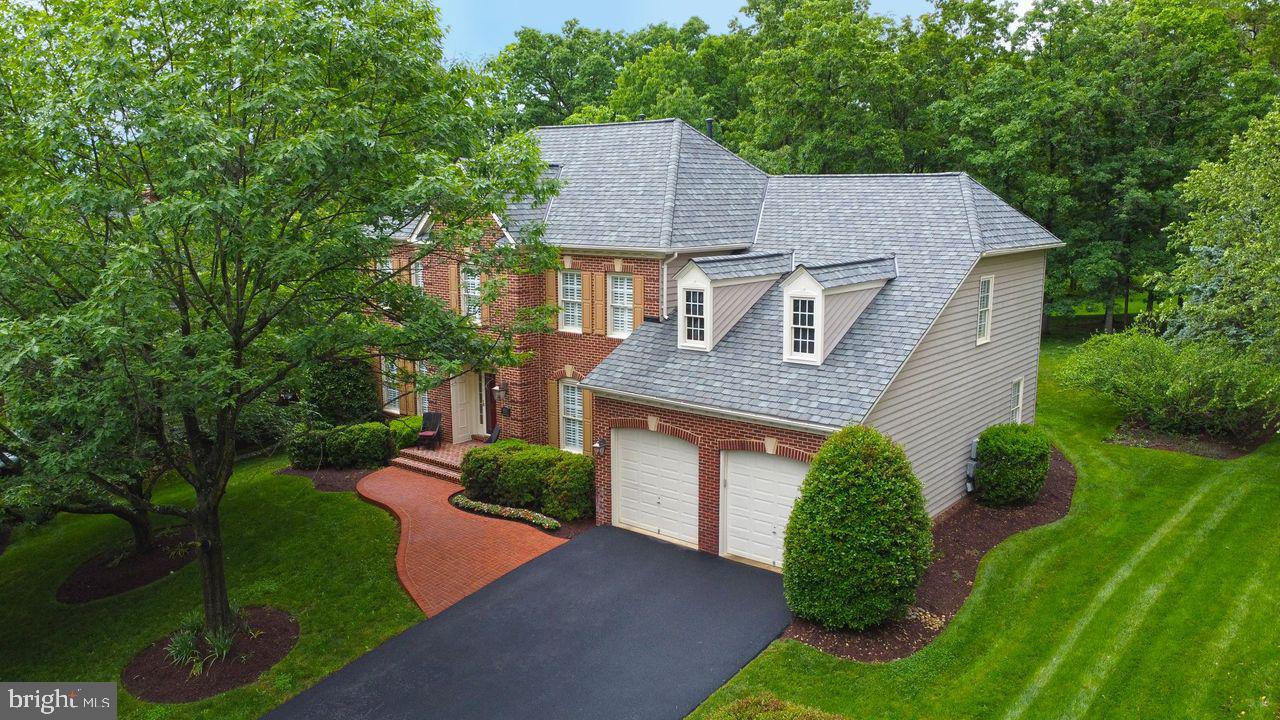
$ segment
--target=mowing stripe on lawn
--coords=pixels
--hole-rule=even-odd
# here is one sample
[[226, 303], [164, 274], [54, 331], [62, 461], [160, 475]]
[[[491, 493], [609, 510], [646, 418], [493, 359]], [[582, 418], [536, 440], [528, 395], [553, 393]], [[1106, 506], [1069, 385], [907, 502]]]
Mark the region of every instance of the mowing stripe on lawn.
[[1112, 639], [1107, 651], [1100, 654], [1097, 661], [1079, 681], [1080, 688], [1064, 717], [1081, 717], [1088, 711], [1105, 681], [1145, 620], [1152, 607], [1163, 594], [1171, 582], [1183, 569], [1189, 559], [1203, 546], [1205, 541], [1218, 527], [1226, 516], [1238, 507], [1246, 492], [1246, 487], [1237, 486], [1230, 495], [1221, 502], [1210, 517], [1197, 528], [1193, 536], [1180, 546], [1181, 550], [1156, 580], [1147, 585], [1137, 602], [1133, 603], [1120, 621], [1121, 629]]
[[1031, 703], [1039, 694], [1061, 665], [1069, 652], [1076, 644], [1085, 629], [1106, 602], [1132, 574], [1138, 565], [1169, 533], [1184, 520], [1209, 492], [1219, 485], [1220, 481], [1204, 485], [1184, 503], [1172, 517], [1165, 521], [1124, 564], [1118, 569], [1098, 592], [1063, 640], [1059, 643], [1057, 651], [1039, 670], [1005, 715], [1006, 720], [1021, 717]]
[[[1216, 633], [1216, 637], [1210, 645], [1206, 657], [1210, 658], [1215, 672], [1221, 669], [1222, 659], [1239, 634], [1242, 624], [1267, 582], [1273, 579], [1277, 559], [1280, 555], [1272, 555], [1267, 562], [1259, 563], [1243, 590], [1231, 605]], [[1199, 706], [1214, 684], [1215, 677], [1211, 677], [1208, 672], [1204, 672], [1193, 696], [1188, 705], [1188, 711]]]

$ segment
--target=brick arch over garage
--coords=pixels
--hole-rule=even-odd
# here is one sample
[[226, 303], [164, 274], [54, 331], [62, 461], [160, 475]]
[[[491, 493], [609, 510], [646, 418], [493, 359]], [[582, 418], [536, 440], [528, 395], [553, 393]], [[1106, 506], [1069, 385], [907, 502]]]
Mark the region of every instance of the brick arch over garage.
[[[698, 448], [698, 489], [699, 503], [698, 522], [699, 550], [719, 554], [720, 527], [721, 454], [723, 450], [742, 450], [767, 452], [773, 447], [773, 454], [808, 463], [826, 438], [821, 435], [645, 405], [597, 394], [594, 399], [593, 430], [595, 437], [611, 437], [613, 429], [641, 429], [659, 432], [690, 442]], [[596, 492], [597, 524], [611, 524], [611, 476], [612, 448], [606, 448], [596, 459]]]

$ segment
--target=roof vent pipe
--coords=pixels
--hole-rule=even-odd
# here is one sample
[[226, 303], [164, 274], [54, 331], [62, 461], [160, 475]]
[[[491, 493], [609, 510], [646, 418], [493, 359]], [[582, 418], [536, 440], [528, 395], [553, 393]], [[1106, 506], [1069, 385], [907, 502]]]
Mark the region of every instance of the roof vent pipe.
[[646, 119], [646, 115], [642, 113], [638, 115], [638, 121], [643, 121]]
[[714, 118], [709, 117], [705, 119], [706, 133], [707, 137], [714, 139]]

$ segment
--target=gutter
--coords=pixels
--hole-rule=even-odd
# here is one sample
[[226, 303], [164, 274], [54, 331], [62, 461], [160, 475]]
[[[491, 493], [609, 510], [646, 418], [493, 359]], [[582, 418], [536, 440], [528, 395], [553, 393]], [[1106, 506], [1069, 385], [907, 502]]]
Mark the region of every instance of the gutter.
[[733, 420], [744, 420], [751, 423], [801, 431], [824, 436], [829, 436], [841, 428], [831, 426], [795, 421], [743, 412], [729, 410], [691, 403], [657, 398], [613, 389], [601, 388], [584, 380], [579, 384], [584, 388], [598, 395], [608, 396], [644, 404], [694, 412], [698, 414], [715, 416]]

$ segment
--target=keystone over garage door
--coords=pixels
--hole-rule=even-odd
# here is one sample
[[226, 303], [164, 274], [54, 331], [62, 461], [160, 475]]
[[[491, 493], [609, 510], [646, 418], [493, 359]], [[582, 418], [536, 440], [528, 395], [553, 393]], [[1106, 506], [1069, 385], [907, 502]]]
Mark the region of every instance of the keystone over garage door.
[[630, 527], [688, 544], [697, 545], [698, 481], [698, 451], [695, 445], [665, 434], [637, 429], [616, 429], [613, 434], [612, 501], [612, 516], [615, 524]]
[[728, 451], [722, 457], [725, 490], [723, 541], [723, 554], [781, 567], [784, 532], [793, 506], [808, 468], [806, 464], [795, 460], [758, 452]]

